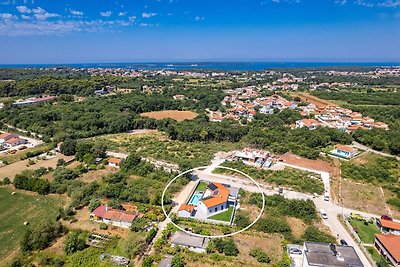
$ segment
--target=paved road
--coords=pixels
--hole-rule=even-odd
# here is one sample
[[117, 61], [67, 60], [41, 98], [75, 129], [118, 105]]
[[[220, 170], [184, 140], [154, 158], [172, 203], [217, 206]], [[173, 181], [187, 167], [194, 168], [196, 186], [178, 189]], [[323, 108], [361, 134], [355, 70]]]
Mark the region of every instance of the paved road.
[[[288, 190], [284, 191], [284, 197], [291, 199], [309, 199], [314, 202], [318, 210], [323, 209], [328, 213], [328, 219], [322, 221], [324, 224], [329, 227], [333, 235], [339, 235], [339, 239], [345, 239], [348, 243], [350, 245], [354, 247], [365, 267], [372, 266], [358, 245], [339, 220], [338, 216], [342, 214], [350, 214], [351, 212], [355, 212], [367, 217], [378, 217], [378, 215], [365, 213], [350, 209], [343, 208], [328, 201], [324, 201], [322, 196], [315, 198], [313, 196], [303, 193]], [[259, 192], [259, 188], [248, 179], [244, 179], [237, 177], [210, 173], [203, 171], [196, 171], [194, 174], [201, 179], [208, 181], [213, 181], [230, 184], [235, 187], [239, 187], [250, 192]], [[272, 195], [279, 193], [277, 191], [266, 185], [262, 185], [263, 194]]]
[[394, 157], [398, 160], [400, 161], [400, 157], [399, 156], [395, 156], [390, 154], [378, 151], [372, 149], [357, 142], [353, 141], [352, 145], [359, 149], [371, 152], [372, 153], [373, 153], [384, 156], [389, 157]]

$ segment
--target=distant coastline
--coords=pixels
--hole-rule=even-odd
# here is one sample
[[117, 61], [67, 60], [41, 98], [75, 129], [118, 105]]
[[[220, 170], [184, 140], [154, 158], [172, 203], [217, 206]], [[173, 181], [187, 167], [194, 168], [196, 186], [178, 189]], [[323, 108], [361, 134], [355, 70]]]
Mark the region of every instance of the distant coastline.
[[387, 67], [400, 66], [400, 62], [156, 62], [154, 63], [89, 63], [67, 64], [0, 64], [0, 68], [45, 68], [64, 67], [87, 68], [122, 68], [131, 69], [154, 70], [158, 70], [162, 69], [169, 70], [184, 70], [188, 69], [209, 70], [224, 70], [228, 71], [241, 70], [254, 70], [254, 71], [267, 69], [294, 68], [313, 68], [336, 67]]

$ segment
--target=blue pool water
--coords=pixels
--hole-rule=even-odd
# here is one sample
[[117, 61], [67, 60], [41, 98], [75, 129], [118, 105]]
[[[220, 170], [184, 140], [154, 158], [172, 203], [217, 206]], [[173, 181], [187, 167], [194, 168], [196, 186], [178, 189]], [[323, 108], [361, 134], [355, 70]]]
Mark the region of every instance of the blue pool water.
[[196, 206], [198, 205], [200, 198], [201, 200], [202, 194], [194, 194], [191, 198], [188, 204], [190, 204]]

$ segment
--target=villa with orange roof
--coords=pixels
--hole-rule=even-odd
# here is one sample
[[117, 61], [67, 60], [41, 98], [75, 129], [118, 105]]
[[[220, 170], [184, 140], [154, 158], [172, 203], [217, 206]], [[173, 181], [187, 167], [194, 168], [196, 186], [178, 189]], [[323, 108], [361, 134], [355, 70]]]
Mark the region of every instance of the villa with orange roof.
[[379, 253], [386, 259], [391, 262], [392, 265], [396, 267], [400, 267], [400, 236], [398, 235], [384, 234], [376, 234], [375, 236], [375, 240], [374, 244]]
[[333, 155], [341, 157], [346, 159], [350, 159], [357, 155], [359, 151], [355, 148], [354, 147], [340, 144], [338, 144], [334, 147], [336, 148], [332, 151], [331, 152]]
[[[193, 192], [190, 196], [187, 202], [181, 205], [178, 210], [178, 217], [185, 218], [193, 218], [201, 220], [206, 221], [212, 216], [226, 211], [228, 210], [230, 206], [235, 206], [238, 193], [238, 188], [231, 187], [230, 185], [223, 184], [215, 182], [209, 183], [202, 189], [198, 189], [202, 183], [204, 184], [205, 182], [200, 181]], [[233, 211], [232, 216], [233, 218]]]

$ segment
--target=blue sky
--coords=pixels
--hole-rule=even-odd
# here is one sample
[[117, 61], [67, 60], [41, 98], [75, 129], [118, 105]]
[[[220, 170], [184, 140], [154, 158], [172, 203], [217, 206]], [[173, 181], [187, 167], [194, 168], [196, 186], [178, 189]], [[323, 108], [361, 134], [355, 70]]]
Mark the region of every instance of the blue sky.
[[221, 61], [355, 61], [400, 61], [400, 0], [143, 0], [0, 0], [0, 64], [29, 63], [139, 62], [152, 61], [183, 61], [198, 60]]

